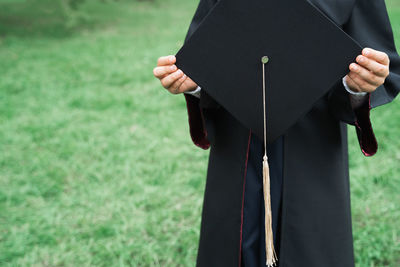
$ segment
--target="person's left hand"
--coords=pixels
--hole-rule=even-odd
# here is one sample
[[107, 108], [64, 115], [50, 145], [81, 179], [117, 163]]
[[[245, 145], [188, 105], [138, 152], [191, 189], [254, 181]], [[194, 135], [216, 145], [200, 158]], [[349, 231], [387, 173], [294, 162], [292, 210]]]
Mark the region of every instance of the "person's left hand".
[[356, 61], [358, 63], [353, 63], [349, 65], [350, 72], [345, 78], [347, 84], [352, 91], [357, 92], [366, 92], [370, 93], [376, 90], [376, 88], [383, 84], [386, 78], [389, 74], [389, 65], [390, 61], [388, 56], [386, 53], [369, 48], [364, 48], [361, 55], [357, 56]]

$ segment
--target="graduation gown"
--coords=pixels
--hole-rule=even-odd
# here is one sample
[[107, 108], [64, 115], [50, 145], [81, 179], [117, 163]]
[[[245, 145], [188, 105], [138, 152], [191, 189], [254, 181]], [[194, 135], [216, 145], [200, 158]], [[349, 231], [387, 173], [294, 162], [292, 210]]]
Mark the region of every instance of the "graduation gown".
[[[301, 118], [278, 141], [277, 152], [281, 157], [281, 172], [275, 175], [282, 177], [279, 228], [279, 267], [335, 267], [339, 266], [348, 267], [354, 266], [353, 242], [351, 217], [347, 142], [347, 125], [354, 126], [362, 154], [372, 156], [377, 152], [378, 146], [372, 127], [369, 115], [372, 108], [391, 102], [400, 90], [400, 58], [396, 51], [393, 35], [384, 0], [308, 0], [363, 46], [386, 52], [390, 58], [390, 73], [384, 84], [368, 96], [368, 101], [356, 111], [352, 109], [349, 96], [340, 80]], [[203, 207], [199, 246], [197, 260], [197, 267], [221, 267], [242, 266], [243, 238], [245, 206], [246, 178], [250, 174], [253, 161], [251, 157], [256, 148], [251, 149], [254, 134], [202, 90], [200, 99], [185, 93], [191, 137], [195, 145], [203, 149], [210, 149], [209, 161]], [[217, 0], [201, 0], [186, 35], [186, 41], [215, 4]], [[279, 162], [271, 168], [279, 172]]]

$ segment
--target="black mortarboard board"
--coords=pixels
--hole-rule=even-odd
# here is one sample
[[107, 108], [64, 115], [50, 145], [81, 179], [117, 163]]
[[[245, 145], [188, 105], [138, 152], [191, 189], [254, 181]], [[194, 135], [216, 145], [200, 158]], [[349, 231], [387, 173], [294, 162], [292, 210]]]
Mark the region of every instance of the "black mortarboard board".
[[348, 66], [361, 52], [361, 47], [315, 6], [304, 0], [220, 0], [205, 18], [176, 55], [177, 60], [176, 65], [222, 106], [244, 125], [250, 129], [259, 137], [263, 137], [262, 69], [261, 64], [261, 56], [269, 56], [269, 62], [265, 67], [267, 128], [268, 144], [280, 136], [314, 105], [336, 82], [348, 73]]

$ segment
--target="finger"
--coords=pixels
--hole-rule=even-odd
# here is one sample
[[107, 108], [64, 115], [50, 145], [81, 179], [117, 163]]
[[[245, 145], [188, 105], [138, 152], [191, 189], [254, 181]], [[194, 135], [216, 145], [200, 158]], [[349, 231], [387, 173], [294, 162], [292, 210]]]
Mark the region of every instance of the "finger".
[[187, 77], [184, 73], [184, 75], [171, 85], [172, 86], [168, 89], [171, 93], [176, 94], [182, 93], [182, 91], [180, 90], [183, 84], [187, 79]]
[[381, 64], [374, 60], [370, 59], [367, 57], [360, 55], [356, 58], [356, 62], [360, 65], [371, 71], [377, 75], [378, 76], [383, 77], [387, 77], [389, 73], [389, 69], [388, 66]]
[[182, 77], [183, 73], [181, 70], [178, 70], [170, 74], [162, 79], [161, 80], [161, 84], [162, 84], [164, 88], [169, 89], [173, 83], [177, 80]]
[[371, 92], [375, 90], [376, 88], [376, 86], [370, 84], [364, 80], [361, 76], [356, 73], [352, 72], [351, 72], [347, 75], [356, 83], [360, 90], [360, 92]]
[[364, 48], [362, 51], [362, 55], [363, 55], [371, 59], [373, 59], [384, 65], [389, 65], [389, 58], [387, 54], [381, 51], [378, 51], [371, 48]]
[[348, 75], [346, 77], [346, 83], [349, 88], [350, 86], [350, 89], [355, 89], [356, 91], [354, 92], [361, 92], [361, 89], [357, 83]]
[[177, 70], [177, 69], [176, 65], [170, 65], [166, 66], [160, 66], [153, 69], [154, 76], [160, 79], [166, 77], [164, 76], [168, 75], [173, 72]]
[[372, 72], [365, 68], [355, 63], [351, 63], [353, 64], [350, 64], [350, 70], [355, 73], [362, 77], [367, 83], [377, 86], [381, 85], [384, 81], [384, 78], [376, 75]]
[[157, 65], [160, 66], [170, 65], [175, 64], [176, 60], [176, 57], [172, 55], [168, 55], [170, 56], [166, 56], [158, 58], [158, 60]]

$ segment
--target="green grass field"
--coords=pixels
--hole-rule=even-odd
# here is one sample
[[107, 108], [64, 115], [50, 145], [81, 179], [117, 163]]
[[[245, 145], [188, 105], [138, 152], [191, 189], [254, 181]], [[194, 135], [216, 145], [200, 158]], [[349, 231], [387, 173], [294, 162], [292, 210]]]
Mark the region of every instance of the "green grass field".
[[[189, 136], [184, 97], [169, 95], [151, 75], [158, 56], [174, 54], [181, 45], [198, 1], [171, 0], [151, 2], [120, 1], [106, 4], [87, 2], [82, 11], [86, 16], [86, 21], [71, 28], [64, 27], [62, 17], [52, 9], [51, 1], [41, 1], [33, 5], [21, 0], [16, 4], [5, 4], [1, 0], [0, 9], [0, 266], [194, 266], [197, 249], [208, 153], [193, 146]], [[360, 152], [353, 127], [349, 129], [354, 244], [357, 266], [400, 266], [400, 125], [400, 106], [398, 101], [372, 111], [372, 119], [380, 147], [377, 155], [371, 158], [363, 157]], [[400, 43], [400, 0], [388, 0], [387, 3], [398, 46]]]

